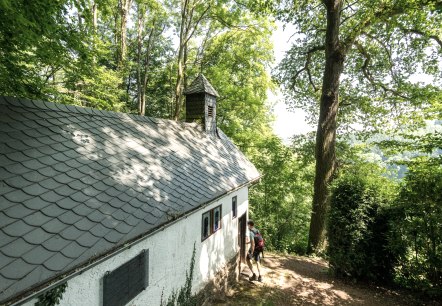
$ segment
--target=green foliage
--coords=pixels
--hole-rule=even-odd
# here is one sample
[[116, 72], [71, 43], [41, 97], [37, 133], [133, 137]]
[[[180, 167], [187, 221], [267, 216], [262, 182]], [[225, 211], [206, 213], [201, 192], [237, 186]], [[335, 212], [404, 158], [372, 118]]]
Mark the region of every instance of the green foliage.
[[[339, 41], [346, 51], [345, 63], [340, 85], [339, 125], [341, 132], [350, 130], [353, 123], [360, 123], [362, 128], [367, 131], [380, 130], [384, 132], [388, 129], [399, 128], [408, 123], [423, 124], [425, 119], [440, 118], [442, 86], [440, 77], [441, 71], [441, 51], [440, 24], [442, 24], [441, 3], [437, 1], [416, 0], [410, 1], [363, 0], [355, 2], [343, 1], [343, 8], [341, 12]], [[269, 8], [283, 21], [295, 25], [295, 32], [292, 39], [293, 44], [274, 75], [285, 89], [285, 95], [290, 107], [300, 107], [309, 113], [310, 120], [315, 123], [319, 109], [318, 103], [321, 90], [325, 59], [323, 46], [325, 41], [326, 11], [325, 6], [319, 1], [302, 0], [295, 3], [283, 0], [267, 1], [258, 0], [258, 5]]]
[[54, 288], [49, 290], [43, 294], [38, 297], [38, 301], [35, 304], [35, 306], [54, 306], [59, 304], [62, 298], [63, 293], [66, 291], [67, 286], [67, 282], [64, 283]]
[[429, 295], [440, 296], [442, 291], [442, 168], [440, 164], [426, 162], [420, 157], [421, 161], [410, 164], [410, 169], [396, 195], [397, 187], [377, 170], [360, 164], [345, 170], [335, 184], [331, 198], [331, 207], [328, 223], [329, 246], [328, 253], [331, 267], [337, 275], [360, 279], [383, 281], [392, 281], [401, 286], [423, 292]]
[[52, 1], [28, 1], [20, 0], [16, 1], [4, 0], [0, 2], [0, 93], [4, 95], [12, 95], [31, 98], [46, 98], [45, 91], [57, 71], [64, 67], [68, 67], [73, 57], [82, 57], [87, 48], [81, 43], [82, 30], [68, 17], [68, 10], [73, 9], [68, 0]]
[[199, 301], [198, 297], [192, 294], [192, 286], [193, 276], [195, 265], [196, 248], [196, 244], [194, 243], [192, 256], [190, 264], [189, 271], [186, 271], [186, 280], [184, 285], [177, 291], [173, 291], [173, 292], [165, 304], [161, 300], [161, 305], [168, 306], [195, 306], [199, 305]]
[[247, 152], [251, 148], [271, 134], [270, 124], [269, 107], [266, 103], [267, 97], [267, 91], [273, 89], [274, 85], [266, 69], [273, 61], [272, 50], [273, 46], [270, 40], [272, 25], [266, 18], [254, 20], [244, 20], [244, 23], [249, 25], [244, 30], [232, 29], [216, 36], [207, 43], [206, 51], [202, 61], [203, 72], [216, 88], [220, 96], [217, 102], [217, 124], [239, 147]]
[[390, 248], [398, 257], [398, 262], [395, 268], [395, 281], [404, 286], [433, 294], [442, 295], [442, 167], [438, 165], [420, 165], [413, 166], [406, 177], [395, 206], [396, 214], [391, 221], [392, 227], [390, 238]]
[[395, 186], [387, 179], [381, 176], [379, 169], [373, 165], [368, 164], [350, 168], [336, 180], [331, 197], [331, 206], [328, 221], [328, 254], [331, 268], [336, 275], [350, 277], [355, 279], [376, 280], [389, 280], [391, 273], [393, 260], [392, 255], [387, 249], [387, 238], [388, 226], [386, 226], [388, 218], [387, 206], [392, 200], [394, 194]]
[[307, 245], [308, 223], [310, 215], [313, 169], [313, 160], [302, 158], [311, 154], [311, 140], [305, 137], [298, 137], [293, 143], [292, 147], [285, 146], [278, 137], [271, 137], [262, 142], [257, 149], [256, 153], [251, 156], [252, 160], [259, 169], [263, 176], [260, 183], [250, 189], [250, 213], [266, 240], [266, 247], [271, 250], [277, 250], [283, 252], [294, 252], [300, 254], [304, 253]]

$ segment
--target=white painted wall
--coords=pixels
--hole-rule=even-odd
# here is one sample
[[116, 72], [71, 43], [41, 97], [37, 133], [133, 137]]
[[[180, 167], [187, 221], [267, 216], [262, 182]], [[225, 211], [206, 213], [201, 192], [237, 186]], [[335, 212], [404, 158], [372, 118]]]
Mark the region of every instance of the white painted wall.
[[[184, 285], [186, 273], [190, 265], [194, 242], [196, 247], [195, 267], [193, 283], [193, 292], [197, 292], [202, 289], [225, 264], [236, 255], [239, 250], [238, 243], [238, 218], [248, 210], [248, 188], [244, 187], [195, 212], [187, 217], [145, 239], [128, 249], [93, 267], [68, 281], [68, 286], [59, 305], [82, 305], [95, 306], [102, 305], [103, 277], [106, 271], [112, 271], [139, 254], [144, 249], [149, 249], [149, 287], [132, 300], [128, 305], [156, 305], [160, 305], [162, 295], [165, 302], [174, 290], [178, 290]], [[222, 228], [204, 241], [201, 241], [201, 230], [202, 214], [222, 203]], [[233, 196], [237, 196], [237, 217], [232, 220], [232, 200]], [[24, 304], [26, 306], [34, 305], [36, 298]]]

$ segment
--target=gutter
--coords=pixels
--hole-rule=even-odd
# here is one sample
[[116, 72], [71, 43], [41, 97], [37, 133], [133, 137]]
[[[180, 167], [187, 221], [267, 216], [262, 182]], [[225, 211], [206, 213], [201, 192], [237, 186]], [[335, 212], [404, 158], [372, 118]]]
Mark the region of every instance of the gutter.
[[53, 288], [54, 288], [82, 273], [89, 269], [126, 250], [131, 248], [132, 246], [161, 231], [188, 217], [190, 215], [209, 206], [221, 198], [238, 190], [244, 187], [255, 185], [261, 179], [262, 175], [259, 175], [257, 178], [240, 185], [231, 190], [221, 194], [210, 200], [194, 208], [174, 219], [137, 237], [110, 251], [109, 252], [92, 259], [82, 265], [71, 270], [65, 273], [61, 276], [57, 276], [38, 286], [29, 289], [28, 291], [35, 290], [27, 296], [26, 292], [6, 300], [2, 305], [9, 306], [16, 306], [21, 305]]

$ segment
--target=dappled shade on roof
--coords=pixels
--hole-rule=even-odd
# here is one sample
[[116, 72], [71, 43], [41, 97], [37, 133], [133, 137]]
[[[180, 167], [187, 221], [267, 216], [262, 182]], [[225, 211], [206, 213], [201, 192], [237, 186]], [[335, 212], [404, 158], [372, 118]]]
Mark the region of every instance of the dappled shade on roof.
[[51, 103], [0, 97], [0, 204], [0, 305], [32, 288], [45, 283], [57, 276], [66, 274], [163, 225], [190, 211], [258, 178], [259, 174], [255, 168], [220, 130], [219, 136], [205, 134], [197, 124], [179, 122], [97, 110]]

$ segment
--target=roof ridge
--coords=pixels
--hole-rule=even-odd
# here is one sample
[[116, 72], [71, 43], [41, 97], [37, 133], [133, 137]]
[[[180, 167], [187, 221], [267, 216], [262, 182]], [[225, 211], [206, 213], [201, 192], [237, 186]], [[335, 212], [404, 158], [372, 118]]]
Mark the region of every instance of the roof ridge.
[[104, 110], [100, 110], [95, 108], [79, 106], [75, 105], [52, 102], [23, 98], [14, 97], [10, 96], [0, 96], [0, 105], [9, 105], [36, 109], [56, 111], [57, 112], [72, 112], [85, 115], [96, 116], [110, 118], [130, 119], [138, 121], [150, 122], [156, 124], [160, 124], [161, 119], [162, 120], [170, 122], [175, 122], [181, 124], [190, 125], [185, 122], [181, 122], [170, 119], [150, 117], [151, 116], [144, 116], [128, 113]]

